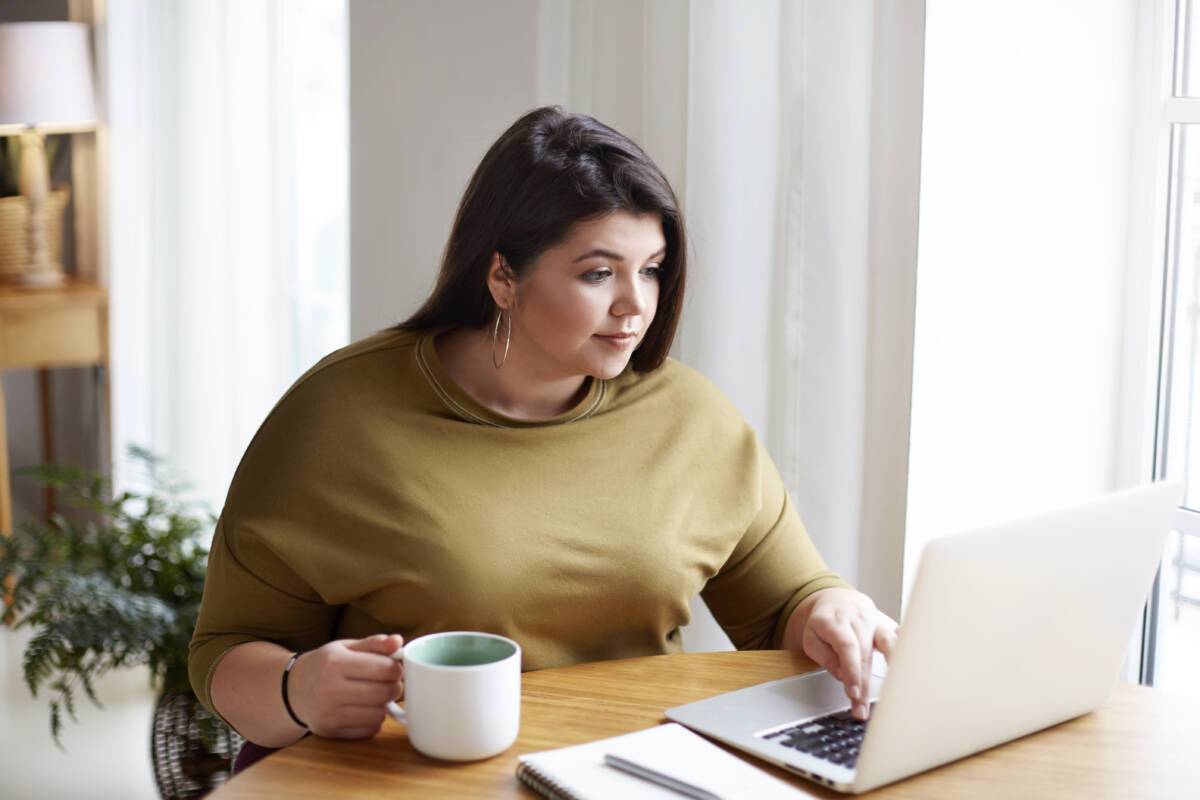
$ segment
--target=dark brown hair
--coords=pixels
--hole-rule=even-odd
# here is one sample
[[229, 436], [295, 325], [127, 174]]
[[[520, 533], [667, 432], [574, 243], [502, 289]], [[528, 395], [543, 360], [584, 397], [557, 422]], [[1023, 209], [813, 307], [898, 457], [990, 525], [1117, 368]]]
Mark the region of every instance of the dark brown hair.
[[396, 327], [407, 331], [457, 327], [483, 328], [491, 323], [498, 310], [485, 280], [494, 253], [499, 251], [520, 281], [543, 252], [564, 240], [574, 226], [621, 209], [636, 214], [659, 213], [668, 250], [659, 275], [659, 299], [655, 319], [631, 361], [636, 372], [649, 372], [664, 363], [678, 327], [686, 279], [686, 234], [675, 194], [664, 175], [639, 146], [625, 136], [587, 115], [564, 112], [559, 106], [546, 106], [524, 114], [490, 147], [477, 168], [461, 200], [443, 256], [440, 272], [433, 293], [413, 316]]

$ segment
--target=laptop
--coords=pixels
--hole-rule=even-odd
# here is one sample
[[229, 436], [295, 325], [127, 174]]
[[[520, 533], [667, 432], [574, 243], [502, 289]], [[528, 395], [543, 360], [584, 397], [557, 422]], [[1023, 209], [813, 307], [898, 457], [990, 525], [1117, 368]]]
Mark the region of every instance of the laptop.
[[1182, 492], [1181, 482], [1155, 484], [1111, 494], [1075, 507], [933, 540], [924, 549], [891, 663], [872, 669], [870, 720], [864, 724], [852, 718], [842, 685], [825, 671], [769, 682], [666, 710], [667, 718], [837, 791], [861, 793], [1090, 712], [1105, 703], [1117, 681], [1133, 628], [1147, 599]]

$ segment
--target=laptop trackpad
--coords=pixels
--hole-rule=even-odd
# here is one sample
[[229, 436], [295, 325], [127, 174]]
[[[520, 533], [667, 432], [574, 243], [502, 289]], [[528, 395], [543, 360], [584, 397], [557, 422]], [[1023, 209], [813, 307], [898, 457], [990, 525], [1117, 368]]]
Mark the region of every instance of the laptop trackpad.
[[775, 697], [779, 705], [775, 706], [777, 712], [784, 706], [796, 709], [795, 718], [826, 713], [848, 705], [849, 701], [846, 695], [844, 686], [827, 672], [823, 671], [818, 673], [770, 683], [761, 687], [765, 694]]
[[[842, 684], [825, 671], [782, 679], [718, 695], [696, 702], [667, 710], [666, 717], [701, 730], [719, 729], [729, 732], [731, 727], [745, 735], [801, 719], [823, 715], [848, 706], [849, 702]], [[876, 694], [880, 686], [880, 677], [874, 676], [872, 680], [872, 695]]]

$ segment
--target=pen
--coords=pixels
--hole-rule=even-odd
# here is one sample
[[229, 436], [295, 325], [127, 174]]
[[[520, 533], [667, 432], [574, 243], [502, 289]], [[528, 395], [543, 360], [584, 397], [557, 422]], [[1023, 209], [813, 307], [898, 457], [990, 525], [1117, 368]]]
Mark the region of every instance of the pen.
[[646, 780], [650, 781], [699, 800], [723, 800], [719, 796], [709, 791], [671, 776], [653, 770], [643, 765], [635, 763], [616, 755], [606, 754], [604, 763]]

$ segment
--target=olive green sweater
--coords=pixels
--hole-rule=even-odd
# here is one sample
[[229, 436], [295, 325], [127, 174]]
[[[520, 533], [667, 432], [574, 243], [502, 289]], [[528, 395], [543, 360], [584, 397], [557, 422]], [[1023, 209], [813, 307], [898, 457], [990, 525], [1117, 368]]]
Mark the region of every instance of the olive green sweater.
[[593, 380], [580, 404], [555, 419], [532, 422], [508, 418], [477, 403], [451, 380], [438, 359], [430, 336], [388, 330], [330, 354], [295, 383], [264, 421], [236, 470], [213, 541], [202, 607], [191, 645], [189, 671], [195, 692], [210, 710], [213, 667], [231, 647], [261, 639], [307, 650], [334, 639], [397, 631], [408, 640], [427, 633], [459, 629], [490, 631], [513, 638], [522, 645], [526, 671], [595, 660], [678, 652], [692, 597], [699, 592], [738, 648], [780, 647], [788, 615], [803, 598], [819, 588], [847, 585], [827, 569], [806, 534], [777, 471], [748, 423], [708, 379], [673, 359], [647, 375], [628, 369], [612, 381]]

